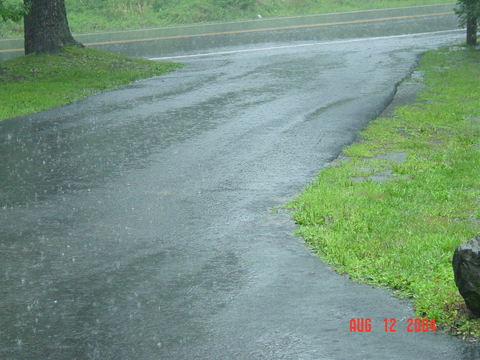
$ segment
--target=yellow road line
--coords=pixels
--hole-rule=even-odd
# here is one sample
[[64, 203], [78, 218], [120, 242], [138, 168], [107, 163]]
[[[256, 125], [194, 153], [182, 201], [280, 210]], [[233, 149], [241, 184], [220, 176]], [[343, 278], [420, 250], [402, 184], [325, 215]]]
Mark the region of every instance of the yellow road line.
[[22, 49], [8, 49], [0, 50], [0, 53], [17, 52], [24, 51], [23, 47]]
[[[83, 45], [87, 46], [102, 45], [127, 43], [148, 41], [152, 41], [172, 39], [177, 39], [197, 37], [213, 36], [245, 33], [262, 32], [283, 30], [308, 28], [354, 24], [368, 23], [386, 21], [395, 20], [410, 19], [428, 17], [448, 15], [455, 14], [452, 10], [451, 12], [417, 15], [382, 18], [375, 19], [359, 20], [318, 24], [302, 25], [298, 25], [260, 29], [241, 30], [222, 32], [215, 32], [202, 34], [180, 35], [174, 36], [158, 37], [137, 39], [110, 41], [86, 43]], [[12, 52], [23, 51], [23, 49], [9, 49], [5, 50], [0, 50], [0, 52]]]

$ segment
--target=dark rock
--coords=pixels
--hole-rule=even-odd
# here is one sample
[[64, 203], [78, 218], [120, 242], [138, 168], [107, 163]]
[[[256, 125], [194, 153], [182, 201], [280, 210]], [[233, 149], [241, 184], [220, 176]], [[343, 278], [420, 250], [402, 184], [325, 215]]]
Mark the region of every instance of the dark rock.
[[454, 273], [455, 282], [461, 295], [464, 299], [467, 307], [475, 316], [480, 317], [480, 234], [467, 242], [457, 247], [454, 253], [452, 262]]

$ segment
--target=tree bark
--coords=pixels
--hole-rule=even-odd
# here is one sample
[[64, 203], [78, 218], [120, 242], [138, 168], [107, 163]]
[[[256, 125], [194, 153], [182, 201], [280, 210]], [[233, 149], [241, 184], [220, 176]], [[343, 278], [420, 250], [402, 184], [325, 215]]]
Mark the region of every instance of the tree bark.
[[29, 7], [29, 11], [24, 20], [25, 54], [38, 53], [36, 54], [47, 53], [58, 53], [60, 49], [69, 44], [78, 45], [83, 46], [73, 38], [68, 25], [66, 10], [65, 5], [65, 0], [24, 0], [25, 5]]
[[476, 45], [477, 43], [477, 18], [472, 17], [468, 16], [467, 19], [466, 23], [467, 29], [467, 37], [466, 42], [467, 40], [467, 45]]

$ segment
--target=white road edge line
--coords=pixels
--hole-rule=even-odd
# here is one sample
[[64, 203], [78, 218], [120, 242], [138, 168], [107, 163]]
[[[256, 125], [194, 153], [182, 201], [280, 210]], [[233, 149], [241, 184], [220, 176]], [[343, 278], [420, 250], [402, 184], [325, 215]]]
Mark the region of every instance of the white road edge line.
[[457, 29], [455, 30], [449, 30], [430, 32], [411, 34], [396, 35], [390, 36], [375, 37], [351, 39], [347, 40], [342, 40], [326, 42], [322, 42], [303, 44], [281, 46], [260, 48], [227, 51], [207, 53], [189, 55], [185, 55], [165, 57], [147, 58], [150, 60], [158, 61], [163, 60], [179, 59], [203, 57], [212, 56], [222, 55], [226, 55], [259, 51], [264, 51], [273, 50], [294, 48], [315, 46], [348, 43], [367, 41], [372, 41], [385, 39], [400, 38], [419, 36], [440, 34], [449, 33], [460, 32], [464, 32], [464, 29]]

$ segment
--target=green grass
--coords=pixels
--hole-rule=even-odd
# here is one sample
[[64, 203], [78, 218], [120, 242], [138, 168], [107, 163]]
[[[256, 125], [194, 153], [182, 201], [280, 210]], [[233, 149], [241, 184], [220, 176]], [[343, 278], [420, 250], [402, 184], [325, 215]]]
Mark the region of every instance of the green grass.
[[182, 66], [181, 64], [166, 62], [158, 62], [131, 58], [98, 50], [75, 47], [68, 47], [56, 55], [22, 56], [2, 63], [3, 70], [0, 76], [0, 121], [9, 118], [41, 111], [74, 101], [92, 94], [111, 89], [139, 80], [164, 74]]
[[[135, 29], [221, 21], [231, 21], [257, 18], [258, 13], [265, 17], [290, 16], [334, 12], [432, 4], [451, 3], [451, 0], [311, 0], [182, 0], [175, 1], [170, 0], [66, 0], [66, 4], [70, 27], [73, 33], [84, 33], [101, 31]], [[4, 37], [22, 37], [23, 24], [5, 23], [0, 22], [0, 34]], [[10, 2], [21, 3], [21, 0], [6, 0]]]
[[[380, 118], [372, 122], [359, 135], [359, 141], [343, 151], [348, 161], [338, 161], [321, 171], [317, 179], [294, 201], [287, 205], [294, 210], [293, 217], [300, 226], [298, 232], [322, 259], [330, 263], [341, 273], [347, 273], [357, 281], [387, 286], [412, 299], [417, 317], [433, 318], [448, 332], [474, 338], [480, 337], [480, 321], [468, 317], [464, 310], [464, 303], [454, 283], [451, 260], [455, 247], [478, 234], [480, 226], [480, 183], [478, 179], [480, 172], [480, 55], [478, 51], [461, 47], [453, 47], [425, 53], [418, 70], [424, 72], [425, 88], [414, 105], [397, 108], [391, 118]], [[374, 181], [372, 175], [384, 173], [387, 169], [393, 173], [386, 182]], [[383, 155], [393, 153], [402, 154], [406, 161], [398, 162], [390, 160]]]

